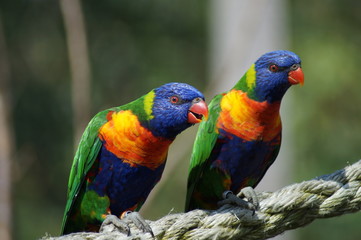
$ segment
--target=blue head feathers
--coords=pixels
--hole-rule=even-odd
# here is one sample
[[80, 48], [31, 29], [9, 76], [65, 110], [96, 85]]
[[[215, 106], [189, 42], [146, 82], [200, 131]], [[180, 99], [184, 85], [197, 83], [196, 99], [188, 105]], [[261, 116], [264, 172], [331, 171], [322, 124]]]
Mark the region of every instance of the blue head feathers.
[[256, 78], [256, 85], [254, 90], [254, 94], [255, 100], [260, 101], [267, 101], [271, 103], [276, 101], [280, 101], [287, 90], [292, 84], [303, 83], [303, 74], [301, 68], [301, 60], [295, 53], [288, 51], [282, 50], [267, 53], [263, 55], [255, 62]]
[[[201, 120], [202, 116], [207, 114], [207, 107], [204, 101], [204, 97], [202, 93], [190, 85], [182, 83], [168, 83], [154, 90], [155, 96], [152, 110], [154, 118], [150, 120], [149, 127], [154, 135], [169, 138], [173, 138], [182, 131], [197, 122], [195, 119]], [[198, 107], [192, 110], [196, 104]]]

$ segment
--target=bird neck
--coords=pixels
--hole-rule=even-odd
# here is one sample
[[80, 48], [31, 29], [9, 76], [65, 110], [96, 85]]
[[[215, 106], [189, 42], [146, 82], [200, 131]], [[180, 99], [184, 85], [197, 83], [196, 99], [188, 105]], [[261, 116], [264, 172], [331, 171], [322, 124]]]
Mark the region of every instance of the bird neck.
[[251, 66], [238, 82], [236, 84], [232, 89], [233, 90], [240, 90], [243, 92], [247, 92], [249, 98], [255, 100], [256, 100], [255, 88], [256, 86], [256, 73], [255, 64], [252, 64]]
[[124, 162], [128, 163], [133, 166], [137, 166], [138, 165], [147, 167], [153, 169], [155, 169], [164, 163], [166, 159], [169, 146], [173, 141], [162, 137], [155, 137], [150, 130], [142, 126], [139, 121], [137, 116], [133, 114], [129, 109], [124, 111], [114, 112], [109, 112], [107, 116], [108, 122], [103, 125], [100, 130], [99, 135], [106, 149], [114, 154]]
[[221, 110], [217, 123], [217, 127], [222, 129], [247, 141], [262, 140], [269, 141], [275, 138], [281, 131], [281, 121], [279, 113], [280, 106], [280, 102], [268, 103], [267, 101], [259, 102], [249, 98], [247, 93], [246, 93], [241, 90], [237, 90], [233, 89], [222, 97], [220, 104]]

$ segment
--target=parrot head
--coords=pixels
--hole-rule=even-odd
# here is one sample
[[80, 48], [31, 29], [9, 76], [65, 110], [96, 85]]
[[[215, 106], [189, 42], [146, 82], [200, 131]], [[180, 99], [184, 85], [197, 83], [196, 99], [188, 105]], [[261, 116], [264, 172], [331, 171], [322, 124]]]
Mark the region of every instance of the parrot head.
[[304, 75], [301, 66], [301, 61], [299, 57], [294, 53], [289, 51], [284, 50], [280, 50], [267, 53], [263, 55], [257, 60], [253, 66], [254, 68], [253, 72], [255, 72], [255, 79], [252, 94], [255, 99], [259, 101], [264, 101], [266, 100], [271, 103], [276, 101], [280, 101], [287, 90], [291, 85], [299, 84], [303, 86], [304, 80]]
[[204, 117], [206, 118], [208, 114], [208, 109], [202, 93], [190, 85], [182, 83], [168, 83], [154, 90], [154, 96], [152, 108], [152, 115], [154, 116], [149, 122], [149, 127], [155, 136], [159, 136], [169, 138], [173, 138], [187, 128], [197, 123], [201, 122]]

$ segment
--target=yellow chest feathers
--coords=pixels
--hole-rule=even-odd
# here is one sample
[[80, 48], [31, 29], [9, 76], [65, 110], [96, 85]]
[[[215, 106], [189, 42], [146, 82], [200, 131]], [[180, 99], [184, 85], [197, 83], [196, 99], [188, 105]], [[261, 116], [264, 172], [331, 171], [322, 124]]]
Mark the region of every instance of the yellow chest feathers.
[[129, 109], [125, 111], [115, 112], [108, 112], [108, 122], [103, 125], [100, 130], [99, 136], [108, 151], [112, 152], [114, 154], [119, 158], [133, 166], [139, 165], [148, 167], [154, 169], [158, 167], [165, 162], [167, 155], [168, 149], [172, 141], [164, 138], [153, 136], [152, 132], [141, 125], [138, 120], [137, 116], [133, 114]]
[[276, 137], [281, 131], [281, 121], [279, 113], [280, 102], [271, 104], [266, 102], [258, 102], [248, 98], [247, 94], [239, 90], [232, 90], [222, 97], [220, 104], [221, 110], [217, 123], [217, 128], [220, 128], [247, 141], [259, 140], [270, 141]]

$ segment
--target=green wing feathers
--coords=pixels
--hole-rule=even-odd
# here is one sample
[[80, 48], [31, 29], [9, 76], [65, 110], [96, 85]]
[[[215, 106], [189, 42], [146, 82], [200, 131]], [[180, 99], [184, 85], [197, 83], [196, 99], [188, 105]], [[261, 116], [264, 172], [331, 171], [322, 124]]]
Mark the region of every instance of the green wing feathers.
[[201, 122], [199, 127], [194, 145], [190, 163], [188, 180], [186, 202], [186, 210], [188, 208], [192, 194], [193, 194], [194, 188], [197, 184], [197, 180], [202, 172], [210, 155], [215, 144], [219, 133], [215, 131], [216, 123], [219, 115], [220, 109], [220, 101], [223, 96], [221, 94], [214, 97], [208, 107], [210, 115], [209, 114], [208, 120]]
[[73, 162], [69, 178], [68, 186], [67, 201], [64, 215], [62, 225], [62, 231], [63, 231], [70, 211], [73, 204], [76, 196], [79, 192], [86, 175], [93, 164], [98, 154], [102, 144], [98, 136], [99, 128], [106, 123], [106, 115], [109, 111], [108, 109], [97, 114], [90, 122], [84, 132], [82, 136], [76, 153]]

